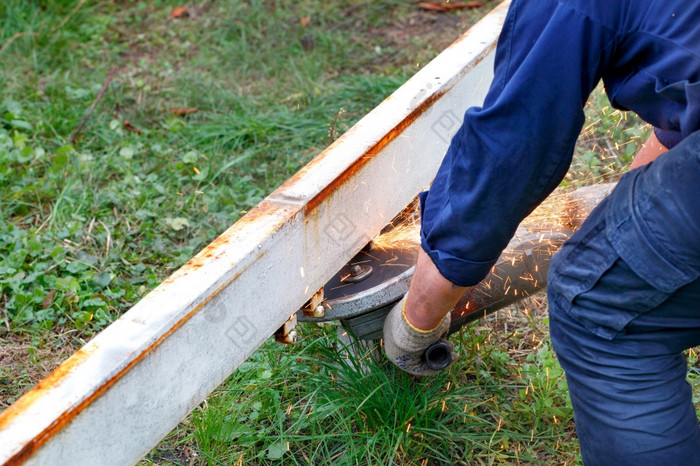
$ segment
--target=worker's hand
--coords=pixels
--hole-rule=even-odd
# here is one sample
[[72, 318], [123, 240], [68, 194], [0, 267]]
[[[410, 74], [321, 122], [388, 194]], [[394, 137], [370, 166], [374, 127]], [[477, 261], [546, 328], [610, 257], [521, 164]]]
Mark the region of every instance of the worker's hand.
[[[413, 375], [422, 376], [432, 375], [440, 371], [431, 369], [423, 358], [426, 349], [440, 340], [447, 335], [450, 324], [450, 316], [449, 312], [436, 327], [430, 330], [421, 330], [415, 327], [407, 320], [404, 308], [406, 297], [395, 305], [385, 320], [383, 331], [383, 340], [384, 350], [389, 360], [401, 369]], [[452, 343], [448, 342], [451, 361], [456, 359]]]

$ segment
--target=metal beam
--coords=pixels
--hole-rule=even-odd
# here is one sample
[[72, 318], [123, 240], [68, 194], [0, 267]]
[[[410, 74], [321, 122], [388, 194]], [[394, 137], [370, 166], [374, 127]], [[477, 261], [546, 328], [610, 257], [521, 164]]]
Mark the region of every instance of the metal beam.
[[459, 126], [465, 108], [481, 103], [492, 77], [493, 51], [508, 8], [503, 3], [465, 34], [277, 190], [0, 415], [0, 464], [102, 465], [135, 463], [151, 449], [251, 354], [433, 178], [450, 138]]

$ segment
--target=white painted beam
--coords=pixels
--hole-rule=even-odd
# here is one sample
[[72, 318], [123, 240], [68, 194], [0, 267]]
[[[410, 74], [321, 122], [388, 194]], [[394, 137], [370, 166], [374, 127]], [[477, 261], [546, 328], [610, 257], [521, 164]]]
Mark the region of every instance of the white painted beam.
[[135, 463], [146, 454], [263, 342], [423, 188], [431, 182], [452, 135], [456, 130], [467, 107], [481, 103], [491, 79], [495, 45], [508, 5], [500, 5], [299, 172], [52, 373], [0, 415], [0, 464], [106, 465]]

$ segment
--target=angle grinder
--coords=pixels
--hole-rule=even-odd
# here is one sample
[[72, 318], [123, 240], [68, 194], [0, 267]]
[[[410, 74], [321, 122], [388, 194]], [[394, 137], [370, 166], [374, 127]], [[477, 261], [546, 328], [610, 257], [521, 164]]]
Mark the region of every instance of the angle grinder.
[[[477, 320], [545, 288], [550, 258], [588, 215], [594, 206], [613, 189], [614, 183], [579, 189], [569, 194], [559, 215], [561, 220], [555, 225], [527, 219], [522, 223], [488, 276], [477, 285], [468, 289], [451, 311], [451, 324], [447, 335], [452, 334], [468, 323]], [[297, 316], [299, 322], [319, 322], [338, 321], [359, 340], [378, 340], [382, 338], [384, 320], [391, 309], [407, 292], [413, 274], [420, 245], [416, 242], [401, 243], [394, 247], [377, 247], [371, 241], [338, 272]], [[431, 368], [442, 369], [451, 363], [451, 349], [446, 342], [438, 342], [427, 350], [423, 357]]]

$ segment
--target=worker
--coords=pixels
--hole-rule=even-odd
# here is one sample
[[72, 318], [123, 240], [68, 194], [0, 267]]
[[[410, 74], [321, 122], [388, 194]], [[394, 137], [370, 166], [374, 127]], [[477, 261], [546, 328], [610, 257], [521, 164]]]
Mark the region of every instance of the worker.
[[677, 0], [513, 0], [497, 45], [494, 78], [482, 107], [468, 109], [429, 191], [421, 194], [421, 250], [408, 294], [390, 313], [384, 324], [384, 353], [399, 367], [417, 376], [434, 373], [420, 359], [425, 349], [445, 335], [450, 323], [449, 311], [465, 291], [485, 278], [521, 221], [558, 186], [567, 171], [584, 118], [583, 106], [601, 79], [613, 108], [633, 111], [655, 128], [650, 138], [611, 194], [595, 209], [584, 224], [551, 260], [548, 293], [551, 341], [567, 377], [583, 462], [588, 465], [700, 465], [700, 428], [694, 411], [683, 351], [700, 344], [700, 22], [700, 2]]

